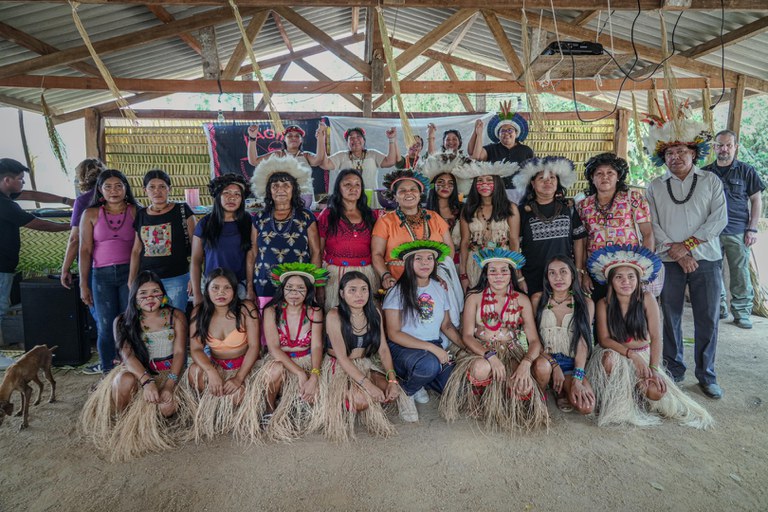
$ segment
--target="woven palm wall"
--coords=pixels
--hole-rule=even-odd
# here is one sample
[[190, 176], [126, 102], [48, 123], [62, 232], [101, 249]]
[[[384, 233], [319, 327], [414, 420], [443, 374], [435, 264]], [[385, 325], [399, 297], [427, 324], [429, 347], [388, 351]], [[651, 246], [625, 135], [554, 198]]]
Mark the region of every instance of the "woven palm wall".
[[211, 200], [207, 188], [210, 178], [210, 160], [206, 138], [201, 121], [188, 122], [175, 120], [167, 123], [157, 121], [150, 125], [133, 126], [121, 120], [110, 120], [105, 129], [106, 162], [108, 166], [122, 171], [128, 179], [134, 194], [139, 202], [146, 205], [148, 201], [142, 187], [142, 180], [145, 173], [152, 169], [162, 169], [170, 175], [172, 182], [171, 201], [184, 201], [184, 188], [199, 188], [200, 204], [211, 205]]
[[[69, 238], [69, 232], [47, 232], [21, 228], [20, 232], [21, 238], [20, 260], [16, 271], [23, 273], [25, 277], [51, 274], [59, 274]], [[69, 223], [71, 218], [48, 218], [44, 220]]]

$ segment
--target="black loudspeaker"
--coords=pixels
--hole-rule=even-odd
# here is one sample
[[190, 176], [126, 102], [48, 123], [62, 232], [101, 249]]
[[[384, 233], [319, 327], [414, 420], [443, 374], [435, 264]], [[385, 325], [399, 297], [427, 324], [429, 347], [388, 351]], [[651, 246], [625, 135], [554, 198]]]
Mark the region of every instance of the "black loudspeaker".
[[25, 344], [26, 351], [38, 345], [58, 346], [52, 363], [57, 366], [68, 365], [81, 365], [89, 361], [91, 352], [89, 338], [88, 311], [80, 299], [78, 285], [74, 284], [71, 289], [64, 288], [57, 279], [39, 278], [21, 281], [21, 291]]

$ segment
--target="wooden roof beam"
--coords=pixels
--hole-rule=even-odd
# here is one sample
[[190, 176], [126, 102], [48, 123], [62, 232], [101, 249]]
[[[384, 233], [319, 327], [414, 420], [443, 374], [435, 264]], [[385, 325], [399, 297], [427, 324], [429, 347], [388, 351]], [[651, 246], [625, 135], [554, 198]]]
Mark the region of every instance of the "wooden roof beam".
[[[316, 68], [304, 60], [299, 58], [295, 63], [315, 78], [319, 80], [332, 82], [332, 79]], [[358, 109], [362, 111], [363, 105], [362, 100], [351, 94], [339, 94], [342, 97]]]
[[273, 19], [281, 37], [289, 52], [292, 54], [294, 50], [291, 42], [280, 17], [276, 12], [272, 11], [272, 15]]
[[[147, 43], [178, 36], [183, 33], [231, 20], [234, 16], [230, 7], [218, 9], [195, 15], [162, 25], [141, 30], [132, 33], [93, 42], [93, 47], [100, 56], [138, 46]], [[90, 58], [89, 49], [83, 45], [16, 63], [7, 65], [0, 68], [0, 78], [8, 77], [43, 70], [62, 65], [69, 65]], [[251, 8], [241, 8], [241, 15], [254, 15], [259, 10]]]
[[[578, 16], [570, 22], [575, 25], [582, 26], [586, 25], [593, 19], [598, 15], [599, 11], [597, 10], [586, 10], [581, 12]], [[612, 8], [613, 11], [613, 5]]]
[[[403, 94], [421, 94], [496, 93], [511, 94], [525, 92], [524, 86], [515, 81], [454, 81], [402, 81], [401, 86]], [[174, 93], [179, 92], [219, 94], [219, 83], [215, 80], [187, 80], [131, 78], [114, 78], [116, 85], [121, 91]], [[354, 81], [266, 81], [271, 93], [278, 94], [362, 94], [371, 92], [371, 82], [366, 80]], [[106, 90], [107, 86], [102, 78], [84, 77], [45, 76], [46, 87], [51, 89]], [[578, 79], [573, 81], [576, 92], [617, 91], [622, 85], [623, 79], [605, 79], [599, 87], [593, 79]], [[29, 88], [39, 89], [41, 77], [33, 74], [0, 79], [0, 87]], [[247, 81], [220, 81], [223, 93], [234, 93], [253, 92], [258, 90], [258, 83]], [[677, 89], [704, 89], [707, 79], [703, 78], [677, 78]], [[661, 90], [664, 86], [662, 79], [655, 79], [637, 83], [624, 83], [624, 90], [648, 90], [654, 86]], [[571, 80], [564, 80], [556, 83], [555, 88], [538, 86], [538, 91], [547, 93], [571, 91]], [[711, 87], [715, 89], [721, 86], [719, 80], [709, 79]], [[726, 87], [734, 87], [736, 82], [726, 80]], [[385, 92], [391, 92], [391, 83], [385, 83]]]
[[[422, 56], [432, 59], [444, 62], [466, 69], [505, 80], [515, 80], [515, 76], [508, 71], [484, 65], [465, 59], [434, 50], [429, 50], [423, 51]], [[410, 47], [410, 43], [404, 41], [399, 39], [392, 39], [392, 46], [403, 49]]]
[[[19, 45], [41, 55], [46, 55], [56, 53], [60, 51], [59, 49], [7, 24], [0, 22], [0, 37]], [[99, 77], [100, 73], [96, 67], [84, 62], [77, 62], [69, 65], [69, 67], [85, 74]]]
[[[768, 17], [764, 17], [723, 35], [722, 40], [722, 45], [726, 47], [739, 43], [749, 38], [768, 30]], [[680, 53], [688, 58], [697, 58], [719, 50], [721, 47], [721, 39], [719, 36], [704, 43], [697, 45], [686, 50]]]
[[508, 38], [501, 24], [495, 14], [491, 11], [483, 10], [482, 12], [489, 29], [497, 43], [502, 54], [509, 68], [516, 77], [522, 76], [524, 67], [518, 55]]
[[450, 33], [474, 15], [476, 11], [473, 9], [461, 9], [455, 13], [416, 42], [405, 50], [395, 58], [395, 66], [398, 70], [403, 69], [406, 65], [412, 61]]
[[[475, 112], [474, 106], [466, 93], [460, 93], [458, 95], [461, 102], [467, 112], [471, 113]], [[458, 83], [460, 81], [455, 71], [451, 65], [444, 62], [443, 61], [442, 65], [450, 81]]]
[[[176, 18], [161, 5], [153, 5], [146, 5], [147, 9], [151, 12], [160, 20], [167, 24], [177, 20]], [[195, 37], [188, 33], [181, 33], [177, 36], [190, 47], [193, 51], [202, 56], [202, 50], [200, 42]]]
[[14, 98], [4, 95], [0, 95], [0, 105], [5, 105], [18, 108], [29, 111], [37, 113], [42, 114], [43, 110], [41, 105], [34, 103]]
[[[60, 124], [79, 119], [84, 117], [89, 109], [95, 109], [101, 113], [114, 110], [119, 108], [116, 101], [111, 101], [99, 104], [89, 107], [53, 116], [53, 123]], [[170, 93], [140, 93], [123, 99], [130, 105], [131, 105], [167, 96]]]
[[[415, 80], [437, 64], [439, 62], [432, 59], [428, 59], [408, 74], [405, 78], [401, 80], [401, 87], [404, 81]], [[390, 92], [381, 95], [374, 100], [372, 106], [372, 110], [376, 110], [389, 100], [394, 95]]]
[[[242, 38], [241, 38], [230, 57], [222, 74], [222, 79], [230, 80], [239, 74], [246, 74], [241, 72], [241, 66], [247, 55], [247, 49]], [[270, 11], [266, 10], [255, 13], [246, 27], [246, 34], [249, 41], [253, 44], [261, 29], [269, 16]]]
[[306, 34], [340, 59], [354, 69], [364, 77], [370, 78], [370, 66], [359, 57], [342, 45], [337, 42], [330, 36], [290, 8], [286, 7], [279, 7], [275, 9], [281, 16]]
[[[273, 81], [282, 81], [286, 73], [290, 66], [292, 61], [281, 64], [276, 71], [273, 77]], [[263, 97], [262, 97], [257, 105], [254, 110], [261, 112], [265, 110], [267, 105]]]
[[[672, 66], [697, 74], [703, 77], [721, 77], [721, 67], [710, 65], [678, 54], [671, 57], [669, 61]], [[638, 44], [633, 45], [630, 41], [618, 38], [614, 36], [613, 45], [616, 50], [623, 53], [632, 53], [636, 50], [640, 58], [657, 63], [663, 60], [661, 49]], [[557, 22], [557, 28], [560, 34], [582, 40], [590, 40], [594, 35], [593, 31], [571, 24], [563, 22]], [[541, 25], [543, 29], [555, 32], [554, 20], [534, 13], [527, 13], [528, 20], [531, 26]], [[768, 81], [754, 76], [746, 76], [746, 87], [768, 94]], [[497, 11], [497, 15], [519, 22], [522, 18], [520, 11], [506, 11]], [[726, 81], [733, 83], [737, 81], [739, 73], [725, 69], [724, 73]]]

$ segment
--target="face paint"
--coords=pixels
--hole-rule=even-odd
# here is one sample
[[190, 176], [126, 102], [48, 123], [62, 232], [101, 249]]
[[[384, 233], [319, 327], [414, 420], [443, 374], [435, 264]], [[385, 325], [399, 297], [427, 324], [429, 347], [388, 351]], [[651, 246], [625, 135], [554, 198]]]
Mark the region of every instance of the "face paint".
[[476, 185], [476, 190], [481, 194], [489, 194], [493, 193], [495, 185], [493, 182], [478, 182]]

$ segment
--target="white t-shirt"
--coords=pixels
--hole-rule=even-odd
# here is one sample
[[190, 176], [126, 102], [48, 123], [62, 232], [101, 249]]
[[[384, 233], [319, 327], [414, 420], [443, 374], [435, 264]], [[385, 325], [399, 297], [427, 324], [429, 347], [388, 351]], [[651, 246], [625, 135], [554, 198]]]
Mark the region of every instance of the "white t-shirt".
[[[431, 341], [440, 339], [441, 327], [445, 314], [450, 308], [447, 293], [440, 283], [431, 279], [427, 287], [418, 287], [418, 302], [419, 308], [416, 315], [401, 316], [401, 331], [423, 341]], [[401, 300], [400, 285], [395, 285], [386, 296], [383, 303], [383, 310], [401, 310]]]
[[386, 155], [374, 149], [368, 149], [362, 162], [350, 157], [350, 151], [341, 151], [333, 154], [329, 158], [334, 165], [334, 170], [329, 172], [329, 194], [333, 191], [334, 185], [337, 177], [340, 171], [346, 169], [356, 169], [361, 166], [364, 185], [364, 189], [377, 189], [382, 187], [378, 175], [378, 170], [384, 160]]

